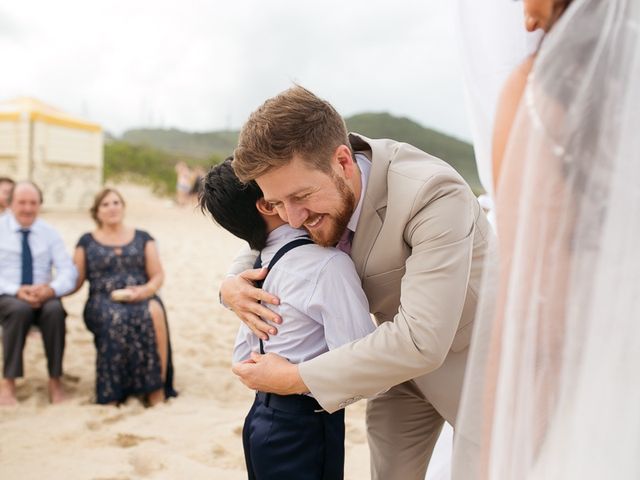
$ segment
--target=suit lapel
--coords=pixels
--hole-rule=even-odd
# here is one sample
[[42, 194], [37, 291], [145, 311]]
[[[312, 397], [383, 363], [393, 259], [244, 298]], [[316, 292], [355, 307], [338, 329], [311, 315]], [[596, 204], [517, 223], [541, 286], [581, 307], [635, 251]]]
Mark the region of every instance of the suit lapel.
[[383, 224], [381, 214], [387, 205], [387, 172], [389, 167], [391, 155], [386, 155], [384, 151], [376, 148], [376, 140], [371, 140], [356, 134], [350, 134], [349, 138], [354, 152], [366, 155], [372, 163], [370, 175], [365, 193], [360, 217], [356, 229], [352, 244], [351, 257], [354, 263], [359, 277], [364, 279], [367, 260]]

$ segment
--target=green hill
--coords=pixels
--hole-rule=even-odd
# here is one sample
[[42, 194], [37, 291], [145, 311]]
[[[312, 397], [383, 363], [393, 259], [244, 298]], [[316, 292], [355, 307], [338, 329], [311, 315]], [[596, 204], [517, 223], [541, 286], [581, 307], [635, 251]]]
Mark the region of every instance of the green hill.
[[[124, 147], [121, 143], [137, 147], [135, 151], [129, 151], [131, 158], [136, 158], [134, 173], [140, 173], [141, 165], [148, 171], [153, 168], [149, 156], [158, 156], [158, 165], [163, 171], [162, 176], [165, 186], [160, 189], [171, 193], [175, 187], [169, 164], [181, 159], [192, 165], [202, 165], [216, 163], [232, 153], [237, 141], [238, 131], [230, 131], [193, 133], [172, 129], [137, 129], [127, 131], [111, 148], [107, 147], [105, 158], [105, 171], [108, 171], [109, 162], [117, 160], [112, 156], [118, 151], [123, 152]], [[387, 113], [363, 113], [347, 118], [346, 122], [349, 129], [371, 138], [390, 138], [409, 143], [446, 161], [456, 169], [468, 182], [476, 194], [482, 193], [482, 189], [478, 177], [472, 146], [468, 143], [447, 135], [426, 128], [407, 118], [395, 117]], [[118, 161], [117, 171], [122, 174], [126, 169], [126, 162]], [[142, 155], [146, 160], [141, 160]]]
[[472, 145], [468, 143], [436, 131], [426, 128], [407, 118], [401, 117], [395, 117], [387, 113], [363, 113], [347, 118], [346, 122], [349, 130], [360, 133], [370, 138], [389, 138], [408, 143], [445, 161], [457, 170], [469, 184], [475, 193], [479, 194], [483, 192], [479, 179]]
[[193, 159], [206, 159], [214, 155], [224, 158], [232, 153], [237, 143], [238, 131], [200, 132], [187, 132], [175, 129], [133, 129], [125, 132], [121, 139], [129, 144], [148, 146], [178, 156], [183, 156]]

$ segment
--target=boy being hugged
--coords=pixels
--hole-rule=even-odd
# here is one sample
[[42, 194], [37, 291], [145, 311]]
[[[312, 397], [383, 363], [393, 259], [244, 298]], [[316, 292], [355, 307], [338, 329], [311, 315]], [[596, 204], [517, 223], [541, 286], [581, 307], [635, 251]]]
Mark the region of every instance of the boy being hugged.
[[[236, 236], [246, 241], [252, 249], [261, 251], [255, 266], [268, 268], [268, 274], [263, 283], [265, 289], [281, 299], [281, 304], [272, 307], [283, 320], [278, 334], [264, 340], [258, 338], [242, 323], [237, 336], [233, 356], [234, 363], [250, 360], [252, 352], [274, 352], [295, 364], [313, 358], [329, 350], [362, 338], [374, 330], [366, 298], [354, 266], [349, 256], [336, 248], [326, 248], [313, 244], [305, 230], [293, 228], [279, 217], [255, 182], [241, 184], [233, 170], [229, 157], [222, 163], [212, 168], [205, 177], [200, 202], [201, 210], [209, 212], [218, 224]], [[344, 409], [329, 415], [310, 395], [279, 395], [257, 391], [255, 400], [245, 420], [243, 431], [243, 445], [249, 479], [335, 480], [343, 478], [344, 462]]]

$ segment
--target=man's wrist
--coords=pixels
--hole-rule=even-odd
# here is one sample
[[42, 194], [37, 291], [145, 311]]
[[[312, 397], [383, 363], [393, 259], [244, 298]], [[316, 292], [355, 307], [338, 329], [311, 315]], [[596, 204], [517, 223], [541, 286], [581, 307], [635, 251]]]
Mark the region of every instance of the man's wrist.
[[231, 307], [226, 304], [225, 303], [222, 296], [222, 293], [223, 292], [219, 291], [219, 304], [223, 307], [231, 311], [232, 311]]
[[[219, 292], [219, 301], [220, 305], [227, 309], [231, 311], [233, 311], [231, 307], [225, 303], [223, 298], [222, 291], [222, 286], [221, 284], [218, 294]], [[227, 280], [232, 277], [235, 277], [236, 275], [231, 273], [227, 273], [224, 278], [223, 282]]]
[[292, 388], [295, 394], [306, 394], [310, 392], [309, 388], [305, 384], [300, 374], [299, 369], [297, 364], [292, 364], [292, 374], [293, 384]]
[[155, 294], [156, 291], [153, 286], [147, 283], [143, 285], [144, 292], [145, 298], [150, 299], [148, 298], [152, 298]]

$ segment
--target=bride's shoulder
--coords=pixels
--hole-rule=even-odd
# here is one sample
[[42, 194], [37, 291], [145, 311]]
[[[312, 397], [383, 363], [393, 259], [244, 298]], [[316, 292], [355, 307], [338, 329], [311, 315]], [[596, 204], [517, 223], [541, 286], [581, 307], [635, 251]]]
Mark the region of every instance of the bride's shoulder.
[[535, 55], [531, 55], [518, 65], [507, 78], [504, 84], [497, 104], [494, 124], [493, 137], [492, 156], [494, 184], [498, 184], [503, 157], [510, 134], [513, 125], [526, 88], [528, 78], [534, 65]]
[[513, 107], [517, 107], [521, 100], [526, 87], [527, 81], [533, 67], [535, 59], [535, 54], [528, 57], [515, 68], [507, 78], [504, 85], [501, 96], [500, 103], [504, 104], [508, 104]]

